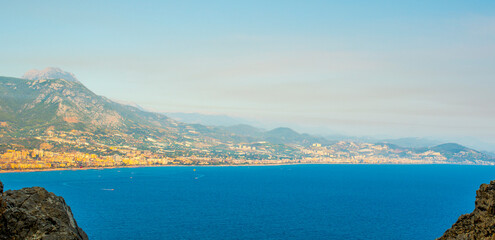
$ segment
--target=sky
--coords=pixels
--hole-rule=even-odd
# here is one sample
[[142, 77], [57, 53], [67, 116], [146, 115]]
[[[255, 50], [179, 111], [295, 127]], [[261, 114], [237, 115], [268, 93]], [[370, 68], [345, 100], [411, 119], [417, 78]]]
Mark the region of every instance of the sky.
[[463, 142], [495, 152], [495, 1], [441, 1], [255, 1], [6, 1], [0, 0], [0, 75], [20, 77], [28, 70], [58, 67], [75, 74], [80, 81], [97, 94], [110, 98], [134, 103], [157, 112], [195, 112], [249, 118], [291, 126], [311, 127], [326, 132], [363, 136], [404, 137], [431, 137]]

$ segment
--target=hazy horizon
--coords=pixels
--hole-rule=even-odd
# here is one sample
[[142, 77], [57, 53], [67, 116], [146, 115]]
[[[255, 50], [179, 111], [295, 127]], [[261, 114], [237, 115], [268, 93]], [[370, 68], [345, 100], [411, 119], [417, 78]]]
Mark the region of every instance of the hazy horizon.
[[495, 1], [442, 1], [433, 3], [429, 1], [338, 3], [324, 1], [296, 2], [289, 1], [236, 3], [225, 1], [160, 2], [98, 1], [76, 2], [51, 1], [45, 2], [27, 1], [4, 4], [4, 12], [0, 17], [4, 34], [0, 40], [0, 76], [20, 77], [32, 68], [59, 67], [73, 74], [92, 91], [109, 98], [134, 103], [157, 112], [194, 112], [246, 118], [294, 127], [317, 129], [357, 136], [426, 137], [455, 141], [495, 152], [495, 96], [492, 92], [495, 88]]

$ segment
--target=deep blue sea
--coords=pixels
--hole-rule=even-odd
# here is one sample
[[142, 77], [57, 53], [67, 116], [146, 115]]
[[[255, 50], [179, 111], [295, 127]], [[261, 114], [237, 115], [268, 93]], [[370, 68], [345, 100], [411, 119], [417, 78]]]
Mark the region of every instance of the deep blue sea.
[[495, 167], [483, 166], [429, 165], [292, 165], [288, 166], [202, 167], [158, 167], [22, 173], [0, 173], [0, 180], [4, 182], [6, 190], [34, 186], [41, 186], [65, 198], [72, 210], [78, 223], [92, 239], [422, 239], [435, 239], [453, 224], [461, 214], [470, 212], [474, 209], [475, 192], [481, 184], [495, 179]]

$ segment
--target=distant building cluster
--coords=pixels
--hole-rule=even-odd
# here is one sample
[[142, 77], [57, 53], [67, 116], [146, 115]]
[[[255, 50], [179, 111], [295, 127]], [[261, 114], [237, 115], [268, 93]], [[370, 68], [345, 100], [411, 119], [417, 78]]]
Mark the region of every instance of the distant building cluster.
[[406, 149], [392, 148], [385, 144], [359, 143], [343, 141], [331, 144], [313, 143], [305, 145], [291, 144], [275, 144], [264, 141], [240, 143], [210, 139], [203, 141], [194, 137], [195, 132], [189, 129], [185, 129], [193, 135], [183, 134], [181, 139], [176, 137], [174, 141], [164, 142], [148, 137], [136, 142], [131, 142], [128, 136], [117, 134], [111, 136], [77, 131], [61, 132], [48, 129], [45, 134], [36, 138], [43, 143], [33, 147], [15, 145], [7, 146], [0, 150], [0, 170], [27, 170], [77, 168], [93, 168], [139, 166], [174, 165], [246, 165], [289, 164], [449, 164], [453, 163], [462, 164], [494, 164], [479, 158], [469, 152], [461, 152], [449, 157], [435, 151], [430, 150], [416, 152], [412, 149]]
[[[243, 144], [231, 147], [236, 158], [230, 157], [194, 156], [196, 155], [186, 156], [169, 157], [149, 151], [144, 151], [124, 149], [118, 149], [119, 154], [108, 156], [103, 156], [93, 153], [71, 152], [56, 152], [42, 149], [22, 150], [8, 150], [0, 154], [0, 170], [25, 170], [48, 169], [79, 168], [92, 168], [136, 166], [177, 165], [243, 165], [276, 164], [322, 164], [326, 163], [341, 164], [444, 164], [449, 163], [446, 158], [437, 152], [430, 151], [419, 154], [412, 154], [408, 157], [402, 157], [398, 154], [383, 155], [384, 151], [388, 153], [388, 147], [370, 144], [342, 143], [326, 147], [316, 143], [307, 148], [299, 146], [295, 149], [303, 153], [298, 159], [293, 156], [285, 158], [270, 155], [266, 148]], [[261, 151], [266, 155], [266, 159], [251, 159], [245, 156]]]

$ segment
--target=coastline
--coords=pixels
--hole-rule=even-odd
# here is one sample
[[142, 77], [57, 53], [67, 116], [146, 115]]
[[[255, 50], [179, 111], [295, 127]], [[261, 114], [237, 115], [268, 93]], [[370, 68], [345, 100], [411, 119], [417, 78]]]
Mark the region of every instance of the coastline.
[[62, 171], [70, 171], [93, 170], [118, 169], [131, 168], [163, 167], [237, 167], [276, 166], [304, 165], [447, 165], [470, 166], [495, 166], [495, 165], [483, 164], [474, 164], [452, 163], [382, 163], [378, 164], [368, 163], [279, 163], [269, 164], [265, 163], [263, 164], [234, 164], [212, 165], [147, 165], [125, 166], [98, 167], [71, 168], [58, 168], [36, 169], [31, 169], [21, 170], [17, 169], [13, 170], [0, 170], [0, 174], [5, 173], [14, 173], [37, 172]]

